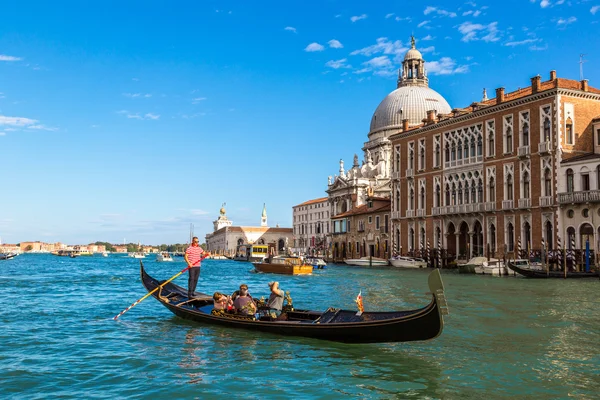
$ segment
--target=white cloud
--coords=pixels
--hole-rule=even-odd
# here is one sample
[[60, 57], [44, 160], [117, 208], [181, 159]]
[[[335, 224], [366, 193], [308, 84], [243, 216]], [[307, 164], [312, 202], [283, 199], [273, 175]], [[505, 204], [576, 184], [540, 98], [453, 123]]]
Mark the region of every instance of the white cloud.
[[15, 61], [19, 61], [23, 59], [19, 57], [18, 57], [1, 54], [0, 55], [0, 61], [10, 61], [8, 62]]
[[362, 64], [369, 67], [376, 68], [386, 68], [392, 66], [392, 63], [388, 57], [389, 56], [379, 56], [365, 62]]
[[[474, 24], [467, 21], [458, 26], [458, 30], [463, 36], [461, 40], [467, 42], [477, 40], [482, 40], [486, 42], [494, 42], [499, 40], [499, 31], [497, 27], [497, 22], [493, 22], [487, 25], [478, 24]], [[487, 33], [486, 35], [480, 38], [478, 37], [478, 33]]]
[[368, 17], [367, 14], [363, 14], [359, 16], [352, 16], [350, 19], [353, 23], [363, 19], [366, 19]]
[[527, 39], [519, 41], [511, 41], [504, 44], [506, 46], [512, 47], [526, 44], [538, 42], [540, 40], [536, 38], [530, 38], [532, 39]]
[[374, 54], [381, 53], [391, 55], [399, 56], [403, 56], [408, 49], [407, 47], [403, 46], [400, 40], [393, 41], [389, 41], [387, 37], [381, 37], [376, 40], [376, 44], [351, 52], [351, 55], [359, 55], [370, 56]]
[[121, 114], [126, 116], [128, 119], [149, 120], [156, 120], [160, 118], [160, 115], [155, 114], [151, 113], [147, 113], [143, 116], [138, 113], [133, 114], [126, 110], [121, 110], [117, 112], [117, 114]]
[[27, 127], [27, 129], [43, 130], [50, 131], [55, 131], [59, 130], [57, 128], [49, 127], [46, 126], [41, 124], [35, 124], [37, 125], [32, 125]]
[[593, 16], [594, 15], [600, 10], [600, 5], [597, 5], [592, 7], [591, 7], [590, 12]]
[[428, 73], [435, 75], [449, 75], [454, 74], [465, 73], [469, 71], [468, 65], [463, 65], [457, 66], [456, 61], [449, 57], [443, 57], [438, 61], [425, 62], [425, 66]]
[[453, 18], [457, 16], [458, 15], [454, 12], [450, 12], [442, 9], [436, 8], [438, 7], [427, 6], [424, 11], [424, 15], [427, 15], [432, 13], [436, 13], [437, 15], [446, 16]]
[[395, 20], [398, 21], [407, 21], [409, 22], [413, 20], [409, 17], [401, 17], [397, 16], [396, 18], [395, 16]]
[[434, 52], [435, 51], [435, 47], [433, 46], [429, 46], [427, 47], [421, 48], [418, 50], [422, 53]]
[[347, 60], [348, 59], [345, 58], [338, 60], [331, 60], [326, 63], [326, 66], [334, 69], [347, 68], [351, 68], [352, 66], [348, 64], [347, 65]]
[[557, 25], [564, 25], [564, 26], [568, 25], [577, 21], [577, 18], [573, 16], [566, 19], [560, 18], [559, 18], [557, 22]]
[[296, 28], [289, 26], [288, 26], [283, 29], [286, 31], [290, 31], [294, 33], [298, 33], [297, 32]]
[[426, 21], [423, 21], [417, 25], [420, 28], [426, 25], [431, 21], [427, 20], [424, 20]]
[[0, 115], [0, 126], [5, 125], [19, 127], [24, 127], [36, 124], [39, 121], [32, 119], [20, 117], [11, 117]]
[[314, 42], [310, 44], [304, 49], [304, 51], [309, 52], [313, 52], [322, 51], [324, 50], [324, 46], [318, 43]]
[[148, 98], [152, 97], [152, 94], [146, 93], [148, 94], [136, 93], [123, 93], [122, 95], [129, 98], [139, 98], [141, 97]]
[[534, 51], [542, 51], [548, 49], [548, 44], [546, 44], [543, 46], [533, 45], [529, 47], [529, 50]]
[[198, 104], [199, 102], [207, 100], [207, 98], [205, 97], [197, 97], [192, 99], [192, 104]]
[[148, 113], [144, 116], [146, 119], [157, 120], [160, 118], [160, 115], [155, 114], [151, 113]]
[[328, 40], [328, 44], [330, 48], [337, 48], [335, 49], [343, 48], [343, 45], [337, 40], [333, 39], [329, 41]]
[[550, 1], [548, 0], [541, 0], [540, 5], [541, 8], [548, 8], [546, 7], [550, 6]]
[[436, 38], [431, 35], [428, 35], [420, 39], [422, 41], [428, 41], [433, 40]]
[[388, 14], [387, 13], [385, 17], [386, 19], [390, 18], [396, 14], [393, 13], [389, 13]]

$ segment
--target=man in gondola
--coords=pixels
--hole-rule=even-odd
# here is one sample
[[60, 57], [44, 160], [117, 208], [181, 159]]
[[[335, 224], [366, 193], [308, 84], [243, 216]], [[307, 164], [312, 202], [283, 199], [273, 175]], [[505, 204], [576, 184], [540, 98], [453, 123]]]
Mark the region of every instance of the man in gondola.
[[193, 237], [191, 245], [186, 249], [184, 257], [189, 269], [188, 272], [188, 297], [192, 298], [197, 285], [198, 280], [200, 273], [201, 261], [210, 255], [210, 253], [204, 251], [199, 245], [199, 241], [198, 237]]

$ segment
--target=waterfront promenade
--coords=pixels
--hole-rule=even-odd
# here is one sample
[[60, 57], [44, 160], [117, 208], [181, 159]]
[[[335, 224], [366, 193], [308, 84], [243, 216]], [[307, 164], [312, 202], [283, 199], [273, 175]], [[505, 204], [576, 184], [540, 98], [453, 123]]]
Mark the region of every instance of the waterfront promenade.
[[[117, 254], [72, 259], [45, 255], [26, 254], [0, 264], [0, 282], [5, 289], [0, 299], [0, 366], [0, 384], [4, 398], [218, 398], [229, 396], [255, 399], [288, 397], [299, 398], [426, 398], [437, 399], [564, 398], [593, 399], [600, 389], [597, 372], [600, 367], [600, 342], [596, 339], [600, 326], [600, 311], [597, 306], [598, 280], [533, 280], [456, 274], [452, 271], [442, 270], [450, 312], [442, 336], [430, 342], [366, 345], [349, 345], [309, 339], [275, 336], [255, 332], [200, 325], [177, 318], [151, 297], [114, 322], [113, 316], [145, 293], [139, 278], [139, 261]], [[309, 276], [277, 276], [282, 288], [291, 292], [295, 306], [322, 309], [332, 306], [355, 309], [354, 299], [361, 289], [366, 310], [413, 308], [428, 303], [426, 270], [371, 269], [332, 265]], [[266, 295], [272, 275], [252, 273], [250, 263], [208, 260], [203, 265], [198, 291], [232, 291], [245, 282], [254, 296]], [[167, 279], [185, 267], [182, 261], [162, 265], [149, 258], [143, 262], [154, 277]], [[184, 286], [188, 280], [183, 275], [175, 282]]]

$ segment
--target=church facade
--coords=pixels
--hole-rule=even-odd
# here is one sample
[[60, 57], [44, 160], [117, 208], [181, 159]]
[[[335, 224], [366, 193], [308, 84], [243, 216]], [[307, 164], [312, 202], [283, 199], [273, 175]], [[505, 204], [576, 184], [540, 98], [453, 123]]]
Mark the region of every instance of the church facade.
[[223, 204], [220, 210], [220, 214], [217, 220], [213, 221], [213, 232], [206, 234], [205, 239], [207, 250], [214, 254], [224, 255], [231, 257], [235, 255], [238, 246], [245, 245], [268, 245], [273, 248], [278, 252], [284, 252], [286, 248], [290, 246], [293, 239], [293, 228], [269, 227], [268, 224], [266, 205], [263, 206], [260, 226], [233, 226], [233, 222], [226, 217], [226, 210]]

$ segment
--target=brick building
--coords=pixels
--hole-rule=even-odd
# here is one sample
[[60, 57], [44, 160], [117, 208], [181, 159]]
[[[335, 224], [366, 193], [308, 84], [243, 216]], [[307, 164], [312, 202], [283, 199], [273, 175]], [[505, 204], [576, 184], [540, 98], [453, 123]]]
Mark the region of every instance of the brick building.
[[595, 151], [593, 129], [596, 123], [600, 129], [600, 120], [595, 119], [600, 113], [600, 90], [588, 86], [588, 82], [557, 78], [555, 71], [551, 71], [549, 80], [543, 82], [539, 76], [531, 78], [530, 86], [508, 93], [502, 88], [496, 89], [496, 97], [488, 100], [484, 90], [484, 98], [465, 108], [452, 110], [450, 114], [437, 113], [434, 109], [428, 111], [420, 126], [409, 126], [408, 120], [403, 120], [402, 131], [389, 137], [393, 145], [392, 182], [392, 225], [394, 240], [405, 252], [424, 249], [429, 240], [434, 248], [440, 246], [450, 254], [465, 259], [475, 255], [518, 257], [525, 254], [526, 249], [540, 249], [543, 242], [553, 249], [559, 236], [564, 244], [567, 227], [559, 205], [568, 203], [564, 195], [566, 181], [562, 174], [571, 159], [588, 156]]
[[331, 255], [334, 261], [340, 261], [346, 258], [358, 258], [368, 256], [384, 258], [390, 258], [390, 211], [391, 207], [389, 198], [368, 195], [365, 204], [356, 207], [332, 217], [332, 234]]

